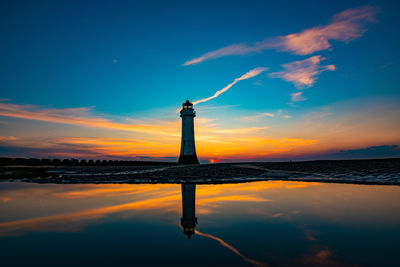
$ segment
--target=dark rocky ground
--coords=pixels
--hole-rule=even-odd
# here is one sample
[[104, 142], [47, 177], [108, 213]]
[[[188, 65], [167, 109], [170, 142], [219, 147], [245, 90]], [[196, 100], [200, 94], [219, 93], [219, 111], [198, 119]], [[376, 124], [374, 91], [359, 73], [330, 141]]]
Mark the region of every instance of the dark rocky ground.
[[6, 166], [0, 167], [0, 180], [7, 181], [20, 181], [42, 183], [192, 183], [205, 184], [228, 183], [273, 180], [308, 181], [346, 183], [400, 185], [400, 159], [376, 159], [372, 160], [343, 160], [321, 161], [287, 162], [267, 162], [188, 165], [144, 166], [80, 166], [76, 167], [68, 166], [61, 167], [47, 166], [28, 167], [24, 166]]

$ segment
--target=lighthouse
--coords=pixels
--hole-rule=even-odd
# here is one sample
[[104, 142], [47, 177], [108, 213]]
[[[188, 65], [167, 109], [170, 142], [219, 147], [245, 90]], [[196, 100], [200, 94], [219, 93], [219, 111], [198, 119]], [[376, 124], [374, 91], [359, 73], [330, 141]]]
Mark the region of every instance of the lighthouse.
[[199, 164], [196, 153], [195, 145], [194, 132], [194, 122], [195, 112], [193, 108], [193, 104], [187, 100], [183, 103], [183, 107], [180, 112], [180, 116], [182, 119], [182, 127], [181, 146], [181, 150], [179, 159], [178, 163], [183, 164]]
[[182, 198], [182, 212], [181, 225], [183, 228], [183, 232], [189, 239], [195, 233], [195, 229], [197, 222], [197, 218], [195, 215], [195, 198], [196, 184], [181, 184]]

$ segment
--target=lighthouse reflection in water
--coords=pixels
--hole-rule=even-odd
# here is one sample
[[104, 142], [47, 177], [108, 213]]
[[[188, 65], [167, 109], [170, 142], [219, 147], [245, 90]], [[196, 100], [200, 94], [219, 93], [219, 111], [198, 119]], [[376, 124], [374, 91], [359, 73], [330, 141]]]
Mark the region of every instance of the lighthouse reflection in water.
[[181, 225], [183, 228], [183, 232], [189, 239], [195, 232], [195, 228], [197, 223], [197, 219], [195, 215], [195, 198], [196, 184], [181, 184], [182, 198], [182, 212]]

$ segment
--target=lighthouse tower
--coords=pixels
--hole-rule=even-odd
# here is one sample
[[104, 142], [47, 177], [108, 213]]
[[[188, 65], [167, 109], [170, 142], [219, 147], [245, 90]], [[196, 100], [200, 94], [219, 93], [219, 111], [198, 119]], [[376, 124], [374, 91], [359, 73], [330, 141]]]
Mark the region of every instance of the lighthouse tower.
[[180, 117], [182, 117], [182, 129], [181, 146], [181, 150], [179, 159], [178, 163], [183, 164], [199, 164], [197, 157], [195, 148], [194, 129], [194, 122], [195, 112], [193, 108], [193, 104], [186, 100], [180, 113]]

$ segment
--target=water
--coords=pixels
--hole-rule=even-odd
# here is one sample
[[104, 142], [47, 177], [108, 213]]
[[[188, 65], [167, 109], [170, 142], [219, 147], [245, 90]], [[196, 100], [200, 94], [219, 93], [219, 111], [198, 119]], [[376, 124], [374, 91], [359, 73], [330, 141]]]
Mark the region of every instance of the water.
[[145, 184], [126, 185], [122, 184], [109, 185], [83, 184], [70, 185], [13, 183], [0, 183], [0, 254], [2, 266], [20, 265], [57, 266], [97, 265], [110, 266], [225, 266], [362, 266], [397, 265], [400, 251], [400, 186], [381, 186], [270, 181], [236, 184], [209, 185]]

